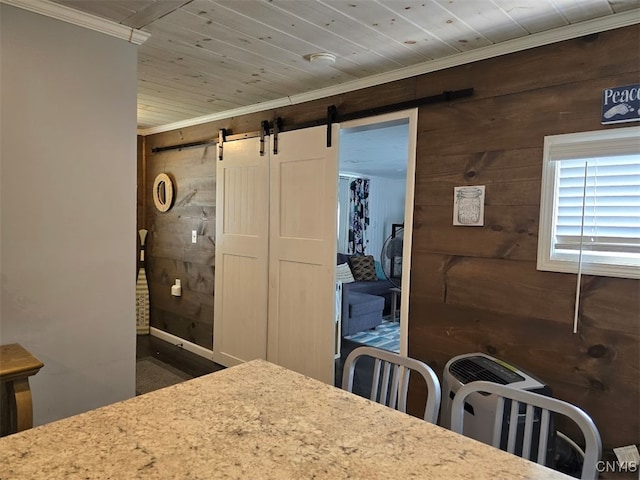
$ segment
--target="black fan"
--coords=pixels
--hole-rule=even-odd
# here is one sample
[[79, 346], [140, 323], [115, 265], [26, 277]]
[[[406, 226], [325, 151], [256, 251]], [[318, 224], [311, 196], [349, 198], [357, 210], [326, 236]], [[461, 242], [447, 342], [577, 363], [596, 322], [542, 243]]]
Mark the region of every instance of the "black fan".
[[403, 224], [392, 224], [392, 234], [384, 241], [380, 257], [380, 261], [383, 272], [388, 280], [397, 288], [401, 288], [402, 267], [403, 245]]

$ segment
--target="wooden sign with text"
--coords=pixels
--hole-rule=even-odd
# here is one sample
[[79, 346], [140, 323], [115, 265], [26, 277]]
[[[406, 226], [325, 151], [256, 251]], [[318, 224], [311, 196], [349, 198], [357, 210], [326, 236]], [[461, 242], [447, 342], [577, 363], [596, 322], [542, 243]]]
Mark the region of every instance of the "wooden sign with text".
[[640, 120], [640, 84], [608, 88], [603, 90], [602, 105], [602, 115], [601, 124], [611, 124], [629, 122]]

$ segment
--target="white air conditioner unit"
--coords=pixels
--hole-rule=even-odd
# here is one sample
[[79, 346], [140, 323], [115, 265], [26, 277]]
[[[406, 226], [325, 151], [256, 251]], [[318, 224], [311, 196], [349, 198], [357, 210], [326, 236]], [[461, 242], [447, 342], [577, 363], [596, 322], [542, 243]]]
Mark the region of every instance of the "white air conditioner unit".
[[[551, 396], [551, 389], [537, 379], [516, 367], [498, 359], [482, 353], [473, 353], [457, 356], [449, 360], [445, 366], [443, 377], [440, 425], [450, 429], [451, 409], [452, 400], [459, 389], [464, 385], [471, 382], [480, 380], [492, 382], [545, 395]], [[475, 393], [468, 397], [465, 403], [464, 424], [464, 435], [491, 445], [497, 405], [497, 399], [494, 395]], [[508, 419], [505, 413], [503, 417], [503, 430], [508, 427]], [[510, 401], [505, 401], [505, 412], [510, 409]]]

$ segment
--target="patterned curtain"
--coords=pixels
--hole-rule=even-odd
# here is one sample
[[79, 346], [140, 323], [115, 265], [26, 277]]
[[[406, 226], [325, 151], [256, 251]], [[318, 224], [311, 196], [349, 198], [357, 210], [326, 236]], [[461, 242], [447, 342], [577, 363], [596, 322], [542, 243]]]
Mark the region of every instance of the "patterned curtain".
[[350, 183], [349, 221], [348, 246], [348, 253], [363, 255], [365, 251], [364, 234], [369, 224], [369, 210], [368, 206], [369, 188], [369, 179], [357, 178]]

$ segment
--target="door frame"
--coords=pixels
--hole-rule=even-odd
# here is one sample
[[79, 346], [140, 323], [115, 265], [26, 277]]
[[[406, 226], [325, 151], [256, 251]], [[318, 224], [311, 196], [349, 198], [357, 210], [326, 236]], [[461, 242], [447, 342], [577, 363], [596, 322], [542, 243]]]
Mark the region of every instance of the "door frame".
[[342, 122], [340, 124], [340, 130], [363, 126], [373, 125], [390, 121], [408, 119], [408, 143], [405, 202], [404, 211], [404, 230], [402, 276], [402, 284], [400, 314], [400, 355], [408, 355], [408, 332], [409, 310], [410, 276], [414, 209], [416, 153], [418, 118], [418, 109], [416, 108]]

